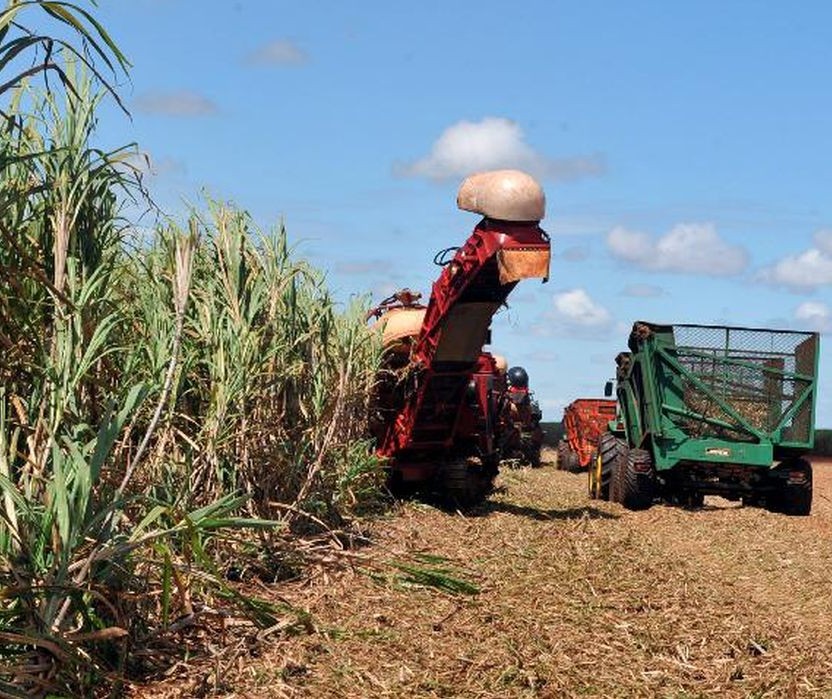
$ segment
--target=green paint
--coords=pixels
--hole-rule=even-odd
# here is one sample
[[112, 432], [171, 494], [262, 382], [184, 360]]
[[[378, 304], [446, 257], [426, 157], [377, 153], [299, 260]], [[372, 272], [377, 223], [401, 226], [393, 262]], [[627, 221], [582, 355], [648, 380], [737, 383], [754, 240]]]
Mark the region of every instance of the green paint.
[[814, 444], [814, 422], [817, 387], [819, 337], [817, 333], [712, 326], [668, 325], [636, 322], [629, 344], [630, 352], [618, 356], [617, 396], [624, 435], [630, 447], [651, 451], [657, 472], [666, 471], [683, 462], [723, 463], [769, 469], [773, 461], [811, 450]]

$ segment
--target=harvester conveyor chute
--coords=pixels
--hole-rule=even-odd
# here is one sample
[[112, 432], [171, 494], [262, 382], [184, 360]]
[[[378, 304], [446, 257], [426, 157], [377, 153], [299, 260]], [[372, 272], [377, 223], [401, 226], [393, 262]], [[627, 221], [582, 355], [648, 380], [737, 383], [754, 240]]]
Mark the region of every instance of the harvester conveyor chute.
[[[492, 318], [521, 278], [548, 278], [550, 250], [549, 236], [538, 226], [544, 210], [543, 192], [530, 176], [514, 171], [500, 171], [471, 176], [463, 184], [458, 197], [458, 206], [485, 216], [443, 269], [435, 283], [418, 333], [411, 342], [406, 374], [410, 377], [409, 389], [401, 393], [378, 436], [378, 453], [391, 459], [391, 468], [407, 481], [424, 481], [446, 461], [475, 454], [485, 463], [495, 452], [494, 415], [489, 406], [491, 399], [487, 381], [471, 381], [478, 373], [485, 376], [494, 370], [492, 356], [482, 351], [487, 342]], [[479, 406], [471, 417], [470, 405]], [[513, 216], [510, 221], [500, 216]]]

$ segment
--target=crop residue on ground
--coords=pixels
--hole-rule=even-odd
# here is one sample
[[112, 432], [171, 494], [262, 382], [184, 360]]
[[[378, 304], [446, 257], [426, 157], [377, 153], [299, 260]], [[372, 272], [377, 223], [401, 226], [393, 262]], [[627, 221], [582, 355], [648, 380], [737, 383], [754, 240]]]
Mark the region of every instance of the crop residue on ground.
[[[310, 579], [279, 587], [280, 596], [311, 614], [313, 633], [282, 637], [255, 657], [239, 658], [210, 683], [223, 697], [316, 697], [569, 697], [573, 696], [750, 697], [829, 696], [832, 691], [832, 549], [828, 544], [832, 523], [832, 465], [815, 467], [815, 508], [810, 518], [791, 518], [709, 497], [702, 511], [660, 506], [638, 513], [586, 498], [584, 476], [548, 468], [502, 472], [498, 491], [485, 506], [464, 516], [449, 514], [419, 503], [405, 503], [398, 514], [372, 524], [375, 544], [359, 551], [350, 566], [337, 574], [321, 571]], [[188, 676], [172, 678], [140, 691], [180, 697], [194, 688]]]

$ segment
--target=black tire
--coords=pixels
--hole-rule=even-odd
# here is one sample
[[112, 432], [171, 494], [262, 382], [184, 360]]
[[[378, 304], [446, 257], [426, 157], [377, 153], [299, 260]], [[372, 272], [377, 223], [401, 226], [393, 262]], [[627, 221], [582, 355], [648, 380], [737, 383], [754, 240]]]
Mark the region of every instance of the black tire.
[[438, 475], [439, 485], [442, 498], [446, 505], [453, 508], [466, 509], [481, 504], [492, 489], [494, 476], [487, 472], [487, 469], [480, 465], [472, 464], [466, 459], [458, 459], [443, 464]]
[[600, 490], [600, 498], [604, 500], [611, 500], [611, 489], [616, 462], [619, 458], [622, 451], [626, 451], [626, 445], [609, 432], [605, 432], [599, 439], [598, 451], [601, 457]]
[[626, 461], [619, 458], [617, 469], [617, 485], [614, 489], [616, 496], [616, 500], [626, 508], [632, 510], [640, 510], [647, 509], [652, 505], [655, 495], [655, 474], [651, 454], [645, 450], [641, 449], [628, 450]]
[[692, 509], [698, 509], [703, 507], [704, 503], [704, 495], [702, 492], [694, 490], [688, 490], [680, 494], [680, 502], [685, 508]]
[[499, 452], [495, 452], [490, 455], [485, 457], [481, 457], [480, 461], [482, 465], [482, 475], [485, 480], [487, 492], [491, 492], [494, 481], [499, 473], [500, 456]]
[[763, 503], [764, 498], [763, 498], [758, 494], [752, 493], [741, 495], [741, 500], [743, 507], [760, 507]]
[[581, 469], [579, 455], [570, 449], [568, 455], [566, 464], [566, 468], [569, 472], [574, 473], [579, 472]]
[[776, 477], [781, 484], [779, 491], [773, 497], [774, 510], [790, 516], [808, 516], [811, 512], [813, 493], [813, 480], [811, 464], [804, 459], [794, 459], [780, 464], [774, 469]]
[[413, 498], [418, 492], [420, 487], [423, 483], [411, 481], [403, 481], [401, 472], [394, 470], [388, 474], [387, 483], [387, 487], [391, 495], [398, 500], [407, 500]]

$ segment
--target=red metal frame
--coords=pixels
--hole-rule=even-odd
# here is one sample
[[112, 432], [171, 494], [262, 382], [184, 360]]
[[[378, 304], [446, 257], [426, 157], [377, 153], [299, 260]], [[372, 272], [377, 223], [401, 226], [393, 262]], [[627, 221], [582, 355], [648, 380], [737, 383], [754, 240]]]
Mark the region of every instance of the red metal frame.
[[496, 468], [495, 426], [497, 418], [494, 378], [496, 367], [492, 356], [480, 350], [486, 341], [487, 327], [482, 338], [473, 338], [471, 354], [451, 361], [437, 361], [437, 352], [445, 335], [448, 317], [453, 309], [467, 302], [482, 302], [493, 304], [495, 309], [504, 302], [517, 282], [501, 283], [497, 256], [501, 250], [549, 251], [549, 236], [535, 223], [515, 223], [486, 219], [480, 222], [434, 283], [421, 331], [411, 353], [411, 362], [416, 371], [412, 387], [394, 418], [387, 424], [378, 443], [378, 454], [393, 459], [393, 467], [400, 471], [405, 480], [419, 480], [429, 476], [443, 457], [477, 454], [484, 463], [492, 459]]

